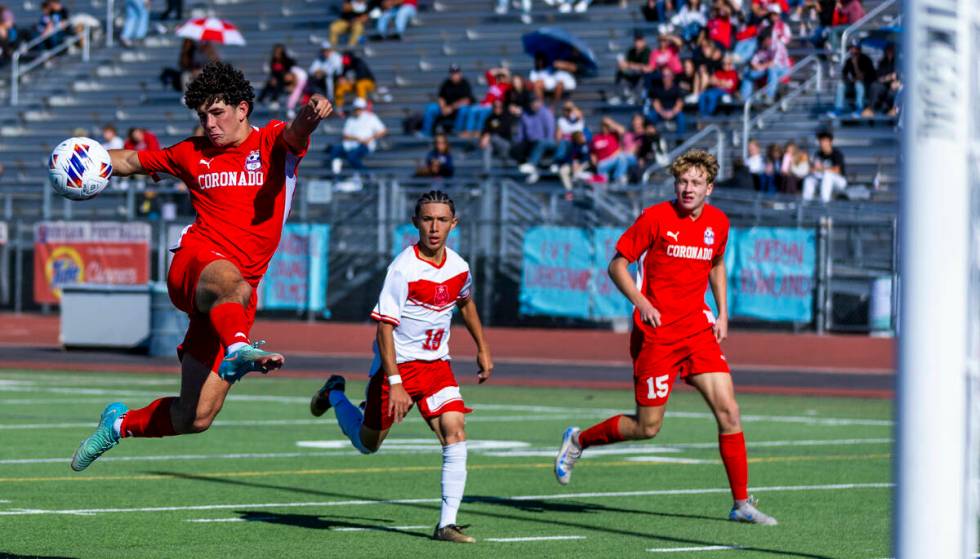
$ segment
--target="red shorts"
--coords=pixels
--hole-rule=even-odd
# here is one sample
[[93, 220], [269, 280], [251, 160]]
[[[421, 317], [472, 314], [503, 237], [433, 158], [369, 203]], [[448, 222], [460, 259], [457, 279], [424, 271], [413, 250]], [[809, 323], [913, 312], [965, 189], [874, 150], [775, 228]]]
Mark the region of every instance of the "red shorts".
[[662, 406], [666, 404], [675, 381], [678, 375], [685, 380], [694, 375], [706, 373], [720, 372], [731, 373], [727, 361], [711, 329], [710, 328], [681, 340], [665, 343], [646, 338], [642, 330], [634, 328], [630, 341], [630, 351], [634, 366], [634, 380], [635, 400], [638, 406]]
[[[212, 261], [229, 259], [205, 243], [188, 241], [185, 236], [183, 245], [175, 251], [168, 275], [168, 290], [170, 298], [176, 308], [189, 314], [189, 325], [183, 341], [177, 348], [178, 358], [182, 360], [185, 354], [192, 356], [206, 366], [210, 366], [213, 373], [217, 371], [225, 352], [217, 333], [212, 326], [208, 315], [197, 310], [196, 305], [196, 290], [201, 273]], [[254, 322], [257, 302], [256, 291], [257, 284], [252, 286], [253, 290], [246, 312], [249, 330]]]
[[[417, 404], [421, 415], [427, 420], [449, 412], [469, 413], [473, 411], [466, 407], [448, 360], [437, 361], [411, 361], [398, 364], [398, 369], [403, 385], [413, 402]], [[367, 399], [364, 415], [364, 425], [374, 430], [381, 431], [389, 429], [395, 418], [388, 413], [390, 386], [384, 371], [380, 370], [371, 376], [367, 391]]]

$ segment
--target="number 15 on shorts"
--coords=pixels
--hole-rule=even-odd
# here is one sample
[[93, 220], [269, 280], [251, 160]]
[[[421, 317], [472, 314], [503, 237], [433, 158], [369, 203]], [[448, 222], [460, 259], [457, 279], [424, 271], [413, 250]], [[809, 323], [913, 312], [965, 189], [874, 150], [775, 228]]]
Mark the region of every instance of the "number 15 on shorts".
[[646, 380], [648, 390], [647, 399], [661, 399], [667, 397], [670, 391], [669, 374], [665, 374], [657, 377], [648, 377]]

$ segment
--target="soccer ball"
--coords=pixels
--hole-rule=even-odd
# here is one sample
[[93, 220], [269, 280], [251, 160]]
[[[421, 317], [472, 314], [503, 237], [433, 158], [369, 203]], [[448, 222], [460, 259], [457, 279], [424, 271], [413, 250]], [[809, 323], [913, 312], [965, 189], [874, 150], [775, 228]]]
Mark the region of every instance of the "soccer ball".
[[51, 186], [59, 195], [72, 200], [86, 200], [98, 195], [108, 184], [113, 171], [109, 154], [99, 142], [86, 137], [73, 137], [62, 142], [53, 150], [49, 158], [49, 181]]

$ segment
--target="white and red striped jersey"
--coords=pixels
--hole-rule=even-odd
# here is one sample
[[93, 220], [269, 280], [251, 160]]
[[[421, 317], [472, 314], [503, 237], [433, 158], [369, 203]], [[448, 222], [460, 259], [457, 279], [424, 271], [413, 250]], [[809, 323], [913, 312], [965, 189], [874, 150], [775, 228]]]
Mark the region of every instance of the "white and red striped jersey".
[[471, 297], [472, 288], [469, 267], [465, 260], [454, 251], [446, 247], [444, 261], [437, 265], [422, 259], [417, 245], [413, 245], [401, 252], [390, 265], [377, 304], [371, 314], [371, 319], [396, 325], [393, 333], [396, 355], [396, 364], [417, 360], [427, 361], [450, 360], [448, 349], [452, 314], [457, 302]]

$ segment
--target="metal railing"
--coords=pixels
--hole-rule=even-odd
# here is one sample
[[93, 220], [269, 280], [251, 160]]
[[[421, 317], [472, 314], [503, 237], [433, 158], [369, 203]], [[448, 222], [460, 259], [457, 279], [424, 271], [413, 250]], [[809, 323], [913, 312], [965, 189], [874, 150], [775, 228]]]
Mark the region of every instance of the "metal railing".
[[822, 90], [823, 84], [823, 69], [820, 59], [815, 55], [809, 55], [795, 64], [791, 70], [779, 79], [787, 79], [799, 74], [811, 67], [815, 67], [815, 74], [785, 95], [777, 103], [766, 109], [761, 113], [753, 118], [751, 114], [753, 103], [761, 98], [766, 92], [762, 89], [756, 91], [744, 101], [743, 108], [742, 139], [741, 153], [744, 161], [748, 158], [749, 131], [753, 127], [778, 111], [785, 111], [791, 102], [800, 96], [811, 87], [815, 87], [816, 92]]
[[[690, 137], [677, 147], [669, 152], [666, 157], [666, 161], [672, 161], [678, 156], [701, 143], [706, 138], [713, 134], [715, 135], [714, 154], [718, 161], [719, 165], [719, 174], [718, 179], [723, 179], [727, 176], [726, 153], [726, 143], [724, 131], [716, 125], [710, 125]], [[653, 163], [643, 172], [641, 182], [645, 184], [649, 183], [656, 172], [668, 168], [670, 164]]]
[[91, 34], [91, 29], [89, 25], [83, 25], [82, 35], [73, 35], [67, 38], [54, 48], [43, 51], [39, 56], [27, 64], [21, 65], [20, 59], [26, 54], [48, 40], [53, 36], [70, 28], [70, 22], [61, 22], [56, 30], [46, 33], [23, 45], [16, 50], [11, 57], [10, 106], [16, 106], [19, 101], [19, 87], [20, 78], [34, 69], [82, 41], [82, 60], [88, 62], [90, 58]]
[[854, 33], [867, 27], [889, 8], [896, 4], [899, 0], [887, 0], [864, 15], [861, 19], [847, 27], [841, 34], [841, 38], [838, 53], [837, 63], [842, 63], [845, 59], [849, 40]]

